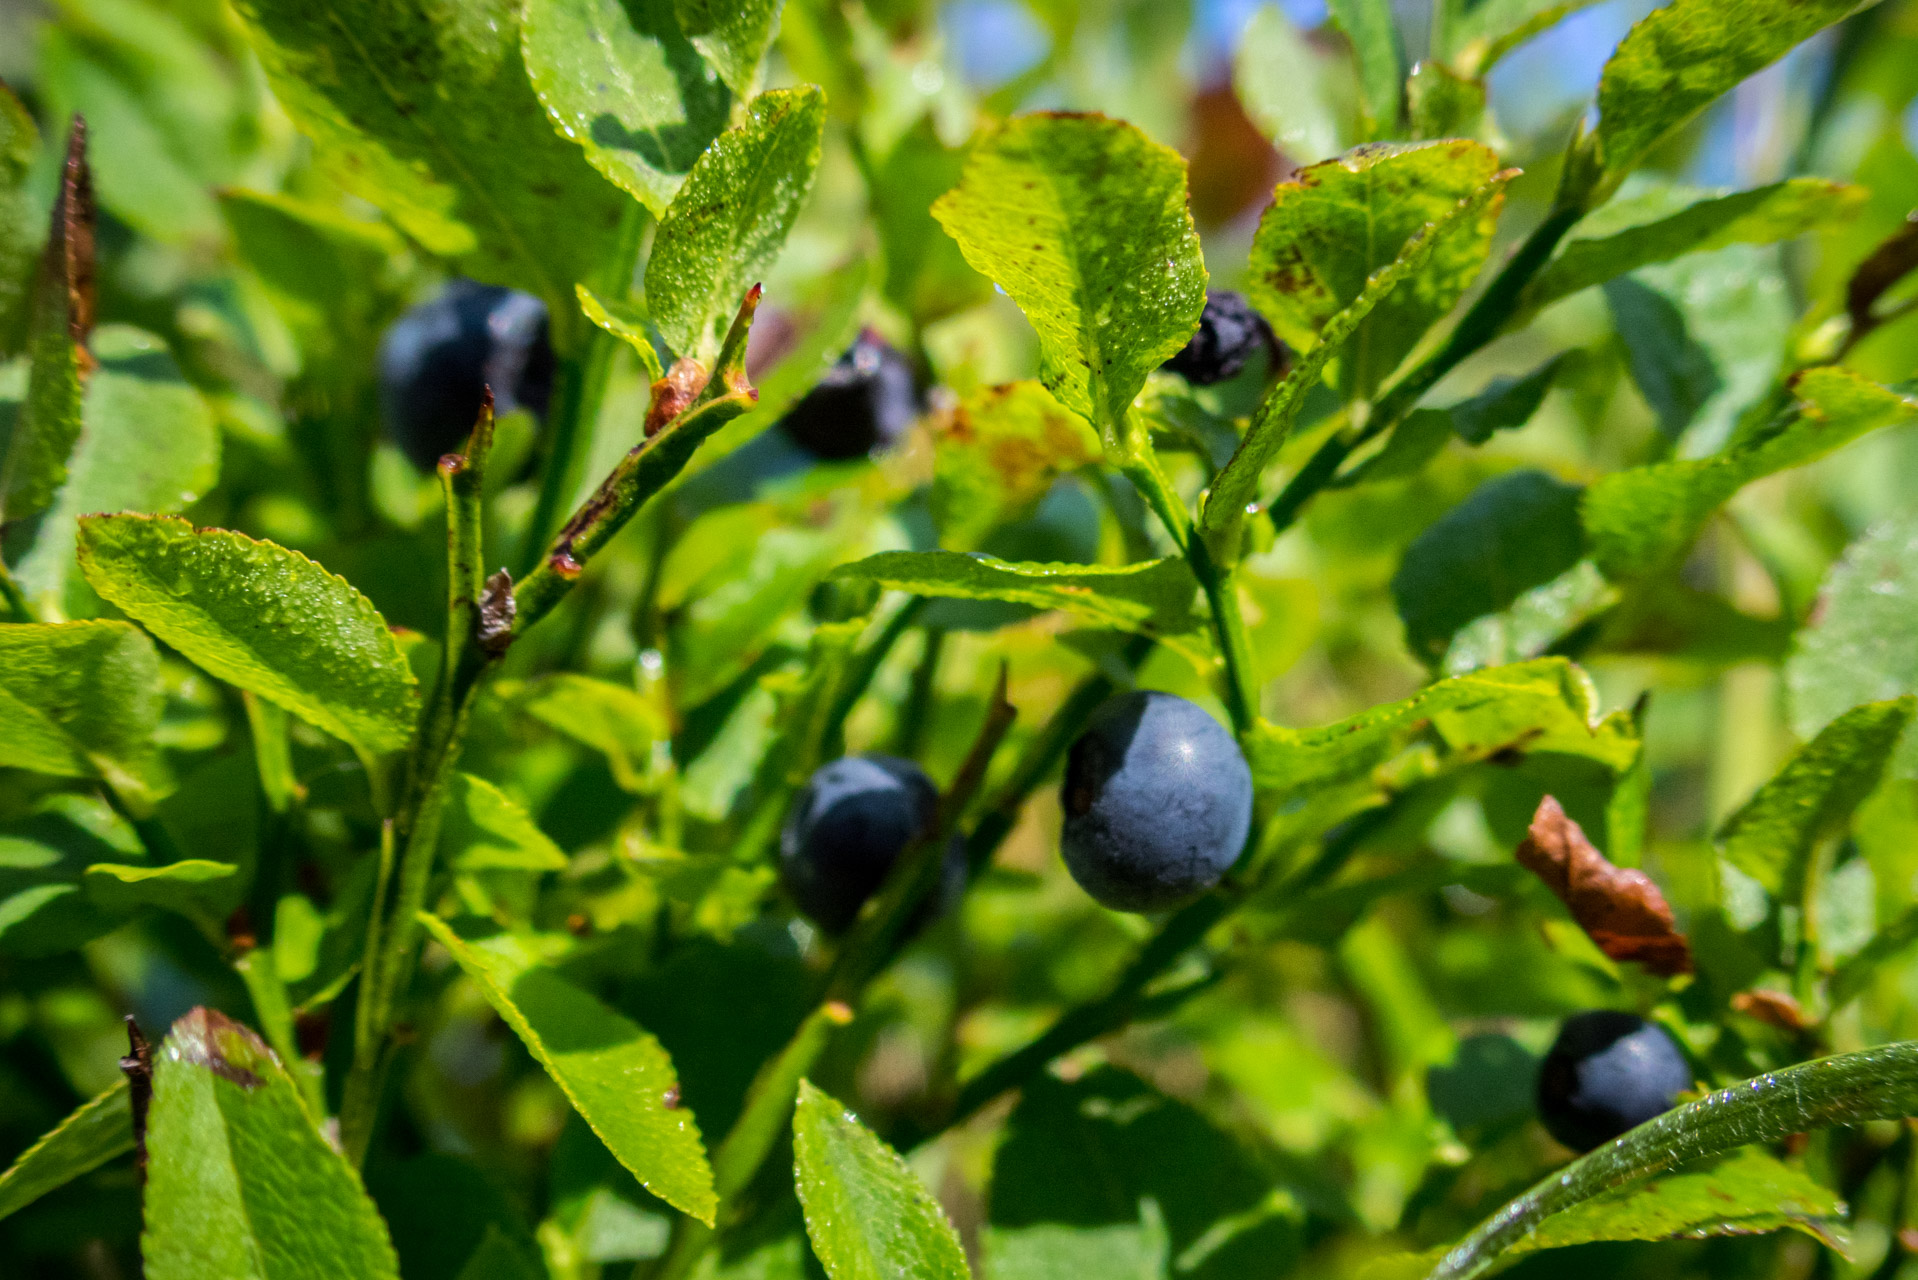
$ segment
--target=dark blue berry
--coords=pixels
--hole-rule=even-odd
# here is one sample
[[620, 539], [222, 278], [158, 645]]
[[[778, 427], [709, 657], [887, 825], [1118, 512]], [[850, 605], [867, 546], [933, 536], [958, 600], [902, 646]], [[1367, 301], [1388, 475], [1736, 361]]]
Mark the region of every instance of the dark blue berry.
[[[781, 878], [799, 910], [828, 933], [840, 933], [852, 924], [866, 900], [880, 888], [903, 849], [933, 821], [938, 798], [937, 789], [916, 763], [891, 756], [873, 754], [840, 758], [818, 769], [798, 796], [782, 832], [780, 847]], [[951, 905], [965, 885], [964, 845], [956, 836], [948, 847], [941, 886], [933, 910]]]
[[1278, 343], [1265, 319], [1256, 312], [1241, 294], [1227, 290], [1209, 290], [1198, 330], [1185, 347], [1165, 363], [1164, 368], [1181, 375], [1192, 385], [1209, 385], [1234, 378], [1255, 354], [1263, 350], [1277, 356]]
[[908, 359], [868, 328], [808, 393], [783, 416], [779, 423], [794, 441], [822, 460], [851, 460], [899, 442], [919, 415], [921, 403], [913, 371]]
[[486, 387], [491, 386], [498, 414], [521, 408], [543, 415], [551, 393], [554, 366], [545, 304], [527, 293], [455, 279], [439, 296], [406, 312], [385, 332], [379, 354], [382, 407], [388, 437], [422, 470], [431, 470], [443, 454], [460, 450], [472, 430]]
[[1167, 693], [1136, 691], [1112, 699], [1097, 710], [1069, 753], [1062, 795], [1064, 809], [1063, 854], [1074, 879], [1095, 899], [1114, 910], [1154, 911], [1176, 906], [1214, 885], [1238, 858], [1248, 835], [1253, 804], [1250, 770], [1234, 738], [1197, 704]]
[[1547, 1130], [1564, 1145], [1581, 1152], [1592, 1150], [1672, 1108], [1678, 1095], [1693, 1085], [1690, 1068], [1671, 1037], [1661, 1027], [1630, 1014], [1600, 1009], [1568, 1017], [1541, 1066], [1538, 1087], [1538, 1113]]

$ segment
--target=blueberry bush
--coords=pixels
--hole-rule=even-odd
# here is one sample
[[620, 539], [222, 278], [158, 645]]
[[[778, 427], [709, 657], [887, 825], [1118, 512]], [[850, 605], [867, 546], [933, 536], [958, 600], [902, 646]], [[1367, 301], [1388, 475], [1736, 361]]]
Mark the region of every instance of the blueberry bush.
[[54, 0], [0, 11], [0, 1274], [157, 1280], [786, 1280], [1531, 1276], [1918, 1277], [1918, 48], [1918, 0], [1247, 0]]

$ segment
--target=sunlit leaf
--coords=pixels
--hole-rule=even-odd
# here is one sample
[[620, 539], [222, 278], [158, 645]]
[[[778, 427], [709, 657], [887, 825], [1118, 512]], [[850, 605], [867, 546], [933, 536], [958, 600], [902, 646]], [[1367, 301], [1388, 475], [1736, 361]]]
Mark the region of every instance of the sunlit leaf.
[[814, 1252], [832, 1280], [965, 1280], [970, 1275], [958, 1236], [931, 1195], [894, 1151], [864, 1127], [843, 1106], [807, 1081], [801, 1081], [793, 1125], [797, 1186]]
[[90, 585], [104, 597], [210, 673], [273, 702], [368, 753], [394, 750], [408, 741], [417, 713], [416, 678], [377, 611], [353, 586], [296, 552], [224, 530], [196, 530], [183, 518], [128, 516], [87, 516], [80, 521], [80, 563]]
[[347, 1274], [372, 1280], [397, 1280], [397, 1264], [386, 1230], [352, 1167], [321, 1135], [292, 1081], [259, 1036], [217, 1012], [198, 1007], [177, 1022], [154, 1055], [153, 1094], [147, 1129], [148, 1172], [144, 1195], [143, 1273], [152, 1280], [202, 1280], [209, 1275], [252, 1276], [275, 1280]]
[[686, 1213], [710, 1223], [716, 1207], [712, 1177], [697, 1124], [689, 1110], [679, 1104], [679, 1087], [670, 1058], [650, 1034], [540, 962], [538, 950], [509, 935], [465, 941], [435, 916], [422, 914], [421, 923], [454, 957], [613, 1154], [648, 1190]]
[[974, 146], [958, 186], [937, 201], [932, 212], [978, 271], [996, 282], [1020, 305], [1040, 336], [1041, 380], [1066, 408], [1089, 420], [1104, 433], [1116, 433], [1147, 374], [1182, 347], [1196, 328], [1204, 302], [1206, 274], [1186, 200], [1185, 165], [1178, 155], [1129, 125], [1097, 115], [1042, 114], [1016, 117]]

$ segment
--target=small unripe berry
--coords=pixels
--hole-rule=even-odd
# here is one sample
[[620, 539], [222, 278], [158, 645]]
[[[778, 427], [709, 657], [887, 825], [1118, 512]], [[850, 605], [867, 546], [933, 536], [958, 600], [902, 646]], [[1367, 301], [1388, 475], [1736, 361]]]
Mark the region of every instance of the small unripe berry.
[[1209, 290], [1197, 332], [1181, 350], [1163, 364], [1165, 369], [1181, 375], [1192, 385], [1208, 385], [1228, 380], [1238, 375], [1255, 354], [1262, 350], [1278, 355], [1280, 348], [1269, 326], [1240, 293], [1224, 290]]
[[877, 334], [868, 328], [810, 391], [790, 408], [779, 424], [794, 441], [822, 460], [836, 461], [862, 457], [876, 449], [894, 446], [907, 432], [920, 413], [920, 398], [910, 362]]
[[1168, 693], [1136, 691], [1113, 698], [1097, 710], [1069, 752], [1062, 794], [1065, 817], [1061, 846], [1069, 871], [1090, 896], [1112, 909], [1142, 912], [1173, 908], [1214, 885], [1239, 857], [1250, 828], [1253, 792], [1249, 768], [1234, 738], [1198, 705]]
[[1679, 1095], [1693, 1084], [1690, 1067], [1671, 1037], [1659, 1026], [1627, 1013], [1597, 1009], [1566, 1018], [1557, 1039], [1541, 1064], [1538, 1086], [1538, 1112], [1546, 1128], [1560, 1143], [1580, 1152], [1592, 1150], [1670, 1109]]
[[[880, 888], [902, 851], [933, 822], [938, 799], [937, 789], [916, 763], [891, 756], [873, 754], [840, 758], [819, 768], [796, 799], [780, 838], [781, 879], [800, 911], [831, 935], [849, 928], [867, 899]], [[947, 848], [941, 884], [929, 908], [936, 913], [951, 905], [964, 889], [965, 871], [963, 843], [956, 836]]]
[[409, 310], [390, 326], [382, 340], [379, 355], [382, 410], [388, 436], [418, 468], [431, 471], [441, 455], [461, 449], [473, 429], [485, 389], [491, 386], [497, 414], [521, 408], [543, 415], [550, 397], [554, 368], [546, 308], [540, 300], [526, 293], [456, 279], [438, 297]]

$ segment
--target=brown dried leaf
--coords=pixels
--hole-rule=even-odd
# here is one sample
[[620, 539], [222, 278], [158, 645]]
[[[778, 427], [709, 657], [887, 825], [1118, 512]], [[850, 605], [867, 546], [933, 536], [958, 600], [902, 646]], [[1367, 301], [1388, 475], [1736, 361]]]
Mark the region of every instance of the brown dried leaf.
[[1855, 270], [1847, 288], [1847, 307], [1853, 326], [1855, 340], [1881, 323], [1881, 318], [1873, 312], [1879, 298], [1906, 275], [1918, 267], [1918, 210], [1913, 210], [1901, 228], [1878, 246]]
[[1638, 963], [1655, 975], [1672, 976], [1693, 971], [1688, 941], [1676, 928], [1673, 913], [1654, 882], [1640, 871], [1615, 866], [1589, 841], [1578, 824], [1569, 818], [1553, 796], [1542, 798], [1526, 838], [1514, 854], [1519, 864], [1534, 873], [1563, 901], [1577, 923], [1611, 960]]

